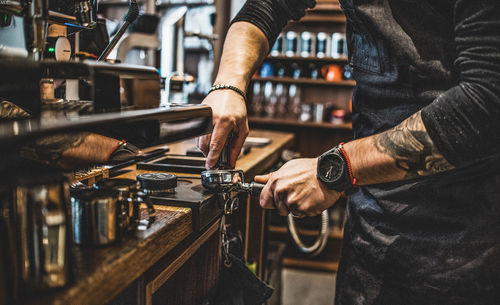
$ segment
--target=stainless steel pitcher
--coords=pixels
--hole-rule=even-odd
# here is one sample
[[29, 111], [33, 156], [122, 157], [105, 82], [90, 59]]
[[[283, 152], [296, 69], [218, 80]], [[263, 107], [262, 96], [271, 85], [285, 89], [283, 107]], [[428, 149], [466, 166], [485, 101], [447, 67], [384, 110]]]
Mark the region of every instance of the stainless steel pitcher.
[[119, 196], [119, 192], [111, 190], [93, 189], [92, 190], [72, 191], [71, 198], [71, 206], [73, 225], [73, 237], [76, 244], [84, 246], [105, 246], [114, 243], [120, 239], [123, 234], [122, 225], [122, 218], [121, 199]]
[[66, 179], [62, 176], [44, 177], [34, 181], [18, 183], [14, 188], [14, 194], [15, 222], [18, 246], [17, 257], [19, 261], [18, 272], [23, 286], [37, 290], [43, 290], [62, 287], [68, 283], [69, 278], [70, 244], [68, 239], [70, 228], [68, 224], [67, 207], [69, 200], [69, 188]]

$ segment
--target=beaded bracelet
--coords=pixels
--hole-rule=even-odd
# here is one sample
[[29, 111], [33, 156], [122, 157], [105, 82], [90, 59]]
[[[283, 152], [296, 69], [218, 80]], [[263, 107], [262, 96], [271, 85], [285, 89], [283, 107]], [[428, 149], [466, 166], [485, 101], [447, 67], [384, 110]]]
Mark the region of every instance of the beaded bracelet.
[[212, 91], [219, 90], [223, 90], [227, 89], [232, 90], [236, 92], [242, 96], [246, 104], [247, 101], [245, 93], [240, 89], [234, 86], [225, 84], [216, 84], [218, 85], [213, 85], [210, 89], [208, 93], [209, 95]]

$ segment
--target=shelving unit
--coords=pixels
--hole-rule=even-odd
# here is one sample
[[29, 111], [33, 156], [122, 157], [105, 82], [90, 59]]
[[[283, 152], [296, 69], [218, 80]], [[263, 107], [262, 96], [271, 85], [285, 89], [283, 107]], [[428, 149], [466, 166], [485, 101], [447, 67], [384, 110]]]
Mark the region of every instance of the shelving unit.
[[342, 63], [346, 64], [348, 62], [348, 58], [346, 57], [332, 58], [334, 57], [311, 57], [293, 56], [289, 56], [280, 55], [276, 56], [268, 56], [265, 60], [270, 62], [277, 61], [282, 61], [301, 62], [305, 61], [306, 62], [310, 62], [331, 63]]
[[[281, 226], [274, 226], [270, 225], [268, 228], [270, 233], [278, 233], [283, 234], [287, 233], [287, 229], [285, 227]], [[343, 230], [333, 229], [332, 228], [329, 232], [329, 238], [336, 239], [342, 239], [343, 235]], [[300, 229], [299, 227], [298, 232], [301, 236], [315, 236], [319, 233], [318, 232], [314, 230], [304, 229]]]
[[295, 127], [314, 128], [328, 129], [339, 130], [346, 130], [350, 131], [352, 128], [351, 122], [342, 123], [338, 124], [334, 124], [327, 122], [303, 122], [295, 119], [279, 118], [257, 117], [249, 117], [249, 122], [256, 124], [256, 123], [274, 125]]
[[346, 19], [344, 16], [336, 16], [332, 17], [328, 16], [325, 16], [321, 14], [315, 15], [317, 14], [307, 14], [298, 22], [303, 23], [345, 23]]
[[266, 81], [275, 82], [279, 82], [289, 84], [307, 85], [324, 86], [339, 86], [354, 87], [356, 83], [351, 80], [333, 81], [329, 81], [322, 79], [299, 78], [283, 77], [254, 77], [253, 80], [256, 81], [268, 82]]
[[[302, 254], [291, 245], [287, 247], [282, 263], [284, 267], [331, 272], [337, 272], [341, 250], [341, 244], [344, 232], [337, 229], [329, 231], [328, 241], [324, 251], [316, 257], [312, 257]], [[282, 226], [269, 226], [268, 228], [270, 237], [275, 240], [286, 240], [289, 236], [287, 228]], [[305, 240], [309, 241], [317, 236], [318, 232], [313, 230], [309, 230], [299, 229], [298, 232], [302, 237]]]

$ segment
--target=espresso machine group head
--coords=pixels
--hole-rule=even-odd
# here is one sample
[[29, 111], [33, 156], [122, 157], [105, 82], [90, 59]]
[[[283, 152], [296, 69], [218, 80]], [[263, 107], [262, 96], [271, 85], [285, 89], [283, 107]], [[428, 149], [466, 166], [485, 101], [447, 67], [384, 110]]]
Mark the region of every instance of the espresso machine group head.
[[74, 0], [68, 5], [69, 1], [57, 0], [11, 0], [9, 1], [0, 1], [0, 12], [23, 17], [23, 22], [25, 43], [29, 58], [35, 60], [39, 60], [43, 59], [43, 53], [47, 36], [47, 30], [49, 22], [86, 29], [91, 29], [96, 25], [97, 13], [97, 0]]

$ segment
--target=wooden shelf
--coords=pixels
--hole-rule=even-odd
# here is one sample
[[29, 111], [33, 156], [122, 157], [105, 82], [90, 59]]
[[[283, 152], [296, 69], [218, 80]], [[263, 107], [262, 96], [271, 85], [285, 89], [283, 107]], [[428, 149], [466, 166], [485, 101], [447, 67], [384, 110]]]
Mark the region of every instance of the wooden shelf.
[[337, 272], [339, 263], [336, 261], [322, 261], [310, 259], [300, 259], [287, 257], [283, 257], [282, 263], [284, 267], [293, 268], [297, 268], [311, 270], [326, 271], [333, 272]]
[[342, 12], [342, 10], [339, 2], [337, 1], [317, 1], [317, 5], [313, 8], [308, 11], [310, 12]]
[[295, 119], [270, 118], [264, 117], [258, 117], [252, 116], [248, 118], [250, 123], [254, 123], [274, 125], [281, 125], [301, 127], [317, 128], [334, 129], [348, 130], [352, 130], [352, 123], [348, 122], [339, 124], [334, 124], [326, 122], [302, 122]]
[[[284, 226], [276, 226], [270, 225], [268, 228], [271, 233], [276, 233], [283, 234], [288, 233], [287, 228]], [[304, 229], [298, 228], [298, 231], [299, 235], [308, 236], [315, 236], [319, 235], [317, 230]], [[343, 237], [343, 232], [342, 230], [334, 229], [330, 229], [329, 234], [329, 238], [336, 239], [342, 239]]]
[[289, 22], [292, 24], [299, 23], [345, 23], [346, 21], [346, 17], [342, 15], [334, 16], [327, 15], [321, 14], [315, 15], [317, 14], [306, 14], [305, 16], [298, 21], [293, 21]]
[[348, 62], [348, 58], [344, 56], [339, 58], [327, 57], [319, 58], [321, 57], [311, 57], [293, 56], [279, 55], [277, 56], [268, 56], [265, 60], [272, 61], [305, 61], [312, 62], [310, 61], [316, 62], [337, 63], [346, 63]]
[[255, 81], [261, 81], [265, 82], [268, 81], [272, 82], [291, 83], [305, 85], [331, 86], [354, 87], [356, 84], [356, 82], [352, 80], [332, 81], [328, 81], [323, 79], [319, 79], [299, 78], [297, 79], [289, 77], [263, 77], [257, 76], [252, 78]]

